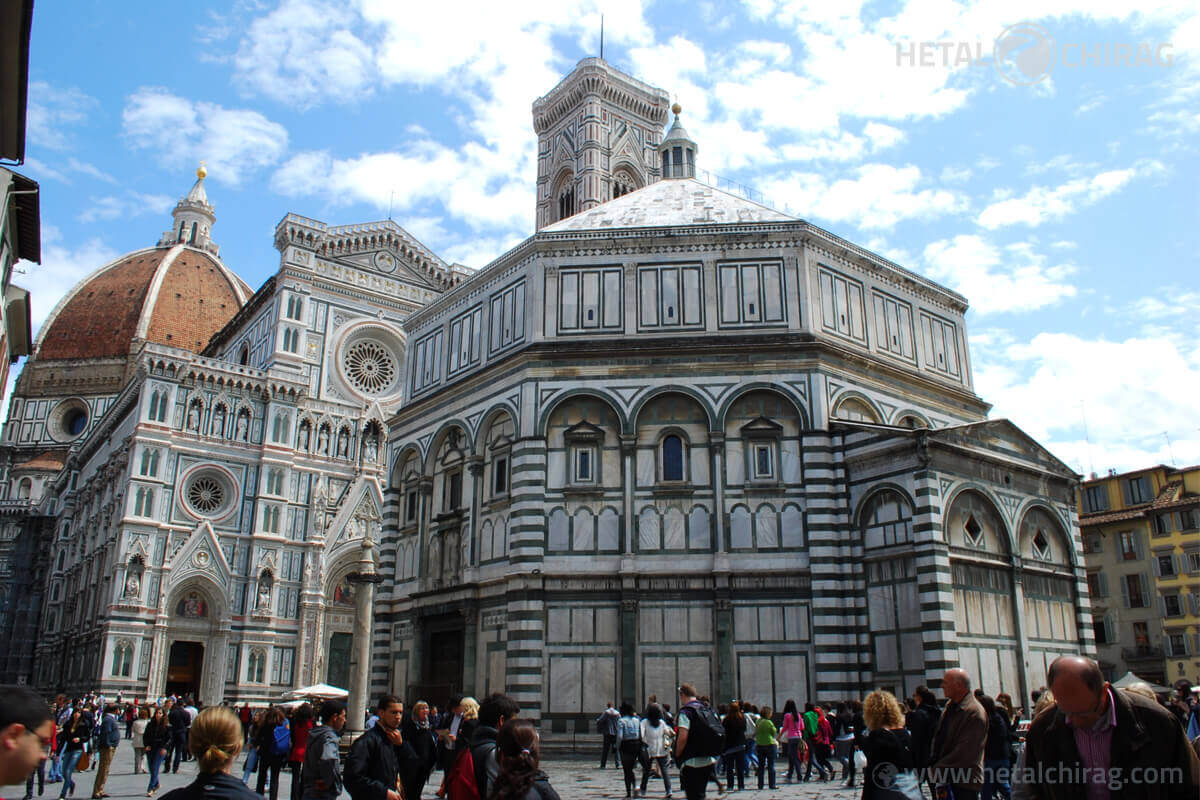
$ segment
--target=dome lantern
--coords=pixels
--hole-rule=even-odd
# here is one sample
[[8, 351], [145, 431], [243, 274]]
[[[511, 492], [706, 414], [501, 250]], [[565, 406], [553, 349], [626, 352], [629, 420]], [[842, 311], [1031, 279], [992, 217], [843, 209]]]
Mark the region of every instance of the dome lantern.
[[215, 255], [219, 254], [219, 247], [212, 241], [211, 230], [216, 221], [213, 207], [208, 199], [204, 183], [208, 173], [203, 160], [196, 172], [197, 178], [189, 191], [177, 204], [173, 212], [173, 222], [171, 230], [166, 231], [158, 243], [159, 246], [185, 244], [211, 253]]
[[695, 178], [696, 170], [695, 164], [698, 148], [680, 122], [681, 106], [677, 102], [671, 107], [675, 117], [674, 122], [658, 148], [660, 156], [663, 179]]

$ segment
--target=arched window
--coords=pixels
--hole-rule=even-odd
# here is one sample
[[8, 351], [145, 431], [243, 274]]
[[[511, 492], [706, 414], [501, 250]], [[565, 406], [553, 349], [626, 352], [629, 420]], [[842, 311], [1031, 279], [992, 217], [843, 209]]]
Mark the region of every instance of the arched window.
[[275, 442], [284, 442], [289, 438], [290, 432], [290, 417], [285, 413], [281, 412], [276, 414], [273, 424], [272, 439]]
[[251, 683], [263, 683], [265, 675], [265, 651], [259, 649], [255, 649], [250, 652], [247, 664], [246, 680]]
[[612, 198], [616, 199], [637, 189], [637, 181], [627, 172], [620, 170], [613, 176], [612, 189]]
[[862, 511], [861, 522], [865, 548], [874, 548], [912, 542], [911, 526], [912, 509], [908, 500], [896, 490], [884, 489], [876, 493], [871, 497]]
[[904, 415], [898, 422], [898, 426], [914, 429], [924, 429], [930, 427], [921, 419], [914, 415]]
[[239, 349], [238, 362], [239, 364], [244, 366], [249, 364], [249, 347], [248, 343], [243, 343]]
[[161, 394], [157, 390], [151, 393], [148, 416], [151, 421], [159, 421], [158, 411]]
[[112, 665], [112, 677], [131, 677], [132, 670], [133, 650], [132, 644], [123, 640], [115, 648]]
[[167, 420], [169, 396], [169, 393], [164, 389], [159, 396], [158, 406], [156, 420], [164, 422]]
[[674, 434], [666, 436], [662, 441], [661, 446], [662, 481], [685, 481], [684, 456], [684, 445], [681, 437]]
[[282, 496], [284, 483], [283, 472], [281, 469], [273, 468], [268, 471], [267, 482], [267, 493], [278, 496]]
[[879, 421], [875, 413], [867, 403], [854, 397], [843, 400], [838, 406], [834, 415], [837, 419], [870, 423], [878, 423]]
[[189, 240], [189, 244], [194, 244], [196, 240], [198, 229], [198, 223], [193, 222], [191, 228]]
[[177, 239], [177, 243], [182, 243], [184, 240], [186, 228], [186, 221], [181, 221]]
[[558, 220], [564, 219], [573, 215], [576, 213], [575, 204], [575, 191], [573, 182], [568, 182], [560, 191], [558, 197]]
[[30, 499], [32, 487], [32, 480], [29, 478], [24, 478], [18, 483], [17, 496], [17, 500], [26, 500]]

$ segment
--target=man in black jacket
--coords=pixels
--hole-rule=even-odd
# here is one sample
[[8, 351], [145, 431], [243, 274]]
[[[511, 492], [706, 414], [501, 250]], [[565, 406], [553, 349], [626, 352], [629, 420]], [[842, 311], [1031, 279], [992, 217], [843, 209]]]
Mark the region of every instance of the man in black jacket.
[[172, 765], [168, 771], [178, 773], [180, 761], [184, 759], [187, 750], [188, 732], [191, 722], [191, 717], [181, 701], [174, 704], [168, 715], [168, 721], [171, 733]]
[[499, 773], [499, 765], [496, 753], [496, 742], [499, 730], [508, 719], [515, 718], [519, 713], [519, 705], [511, 698], [499, 692], [485, 698], [480, 705], [478, 716], [478, 725], [474, 733], [471, 744], [471, 751], [477, 787], [481, 798], [489, 797], [491, 787]]
[[385, 695], [378, 701], [378, 723], [370, 728], [351, 745], [343, 773], [344, 786], [354, 800], [401, 800], [401, 790], [405, 780], [416, 769], [418, 760], [411, 747], [403, 739], [399, 729], [404, 706], [399, 698], [392, 695]]
[[1017, 779], [1030, 787], [1034, 800], [1084, 800], [1088, 798], [1118, 798], [1122, 800], [1195, 800], [1200, 783], [1200, 763], [1176, 717], [1155, 702], [1110, 686], [1095, 661], [1081, 656], [1064, 656], [1055, 660], [1048, 670], [1048, 684], [1056, 702], [1035, 718], [1027, 734], [1024, 769], [1018, 769]]
[[935, 694], [924, 685], [919, 685], [914, 692], [914, 700], [917, 704], [916, 708], [906, 715], [906, 727], [911, 734], [914, 765], [920, 774], [928, 767], [930, 749], [939, 717]]

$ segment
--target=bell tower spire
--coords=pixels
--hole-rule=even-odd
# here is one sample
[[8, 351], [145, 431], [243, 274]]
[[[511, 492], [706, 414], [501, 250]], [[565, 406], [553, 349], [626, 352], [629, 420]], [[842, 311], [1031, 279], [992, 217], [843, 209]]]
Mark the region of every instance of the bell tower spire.
[[533, 103], [533, 124], [538, 137], [538, 162], [536, 228], [541, 228], [657, 181], [660, 177], [657, 148], [668, 114], [669, 96], [661, 89], [650, 86], [618, 70], [600, 58], [586, 58], [553, 89]]
[[680, 122], [682, 108], [677, 101], [671, 109], [675, 116], [674, 122], [658, 148], [663, 179], [694, 178], [696, 173], [696, 156], [699, 149]]
[[173, 222], [172, 229], [165, 232], [159, 242], [159, 246], [168, 246], [178, 244], [184, 244], [208, 251], [215, 255], [219, 254], [219, 247], [211, 240], [211, 229], [215, 222], [214, 208], [208, 199], [204, 183], [208, 173], [203, 160], [196, 172], [197, 179], [188, 192], [177, 204], [173, 212]]

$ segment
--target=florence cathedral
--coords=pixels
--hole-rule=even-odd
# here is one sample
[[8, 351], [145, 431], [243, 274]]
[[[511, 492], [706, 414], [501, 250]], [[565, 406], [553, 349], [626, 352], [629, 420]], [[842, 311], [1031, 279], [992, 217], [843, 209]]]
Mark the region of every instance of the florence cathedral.
[[[685, 680], [717, 700], [838, 700], [879, 687], [905, 693], [962, 664], [986, 691], [1028, 695], [1056, 655], [1095, 650], [1073, 494], [1077, 475], [975, 394], [965, 327], [966, 298], [824, 229], [710, 185], [697, 167], [700, 152], [666, 93], [590, 58], [532, 106], [537, 149], [536, 233], [477, 272], [446, 263], [393, 221], [336, 226], [288, 213], [275, 229], [280, 268], [254, 292], [220, 258], [202, 170], [157, 244], [103, 266], [71, 290], [47, 318], [17, 384], [0, 441], [0, 546], [33, 541], [45, 576], [32, 622], [4, 614], [16, 584], [0, 586], [0, 633], [24, 650], [29, 680], [47, 692], [99, 690], [138, 697], [189, 691], [205, 703], [277, 700], [292, 687], [321, 682], [347, 687], [359, 669], [371, 691], [442, 703], [453, 693], [507, 692], [558, 741], [586, 733], [607, 700], [669, 698]], [[373, 602], [356, 604], [363, 552], [377, 553]], [[370, 642], [355, 641], [356, 609], [368, 608]]]

